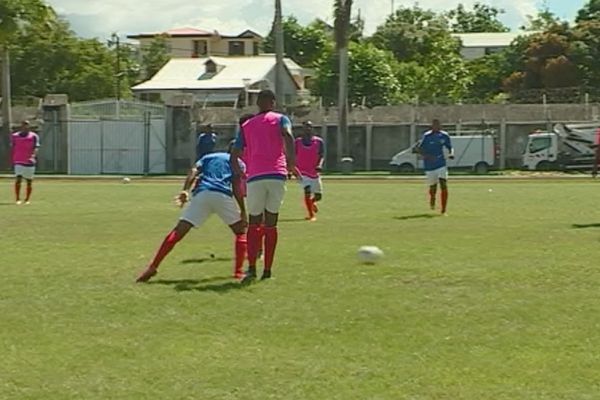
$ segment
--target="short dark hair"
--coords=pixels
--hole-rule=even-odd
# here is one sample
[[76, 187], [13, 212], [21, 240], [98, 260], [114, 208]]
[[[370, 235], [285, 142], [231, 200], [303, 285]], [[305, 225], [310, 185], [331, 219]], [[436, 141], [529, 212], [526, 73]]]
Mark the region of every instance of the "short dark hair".
[[276, 95], [275, 94], [272, 90], [268, 89], [266, 89], [261, 91], [260, 91], [258, 95], [258, 99], [259, 101], [264, 100], [270, 100], [274, 101], [276, 99]]
[[303, 124], [304, 126], [308, 126], [312, 127], [313, 125], [312, 121], [308, 120], [309, 121], [305, 121]]
[[241, 126], [245, 123], [245, 122], [254, 117], [254, 114], [245, 114], [241, 116], [238, 121], [240, 127]]

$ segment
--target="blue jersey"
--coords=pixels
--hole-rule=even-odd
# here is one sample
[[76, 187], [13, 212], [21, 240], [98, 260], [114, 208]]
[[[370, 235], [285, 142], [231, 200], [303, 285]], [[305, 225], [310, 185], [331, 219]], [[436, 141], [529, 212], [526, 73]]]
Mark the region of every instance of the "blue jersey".
[[[196, 163], [196, 167], [201, 171], [201, 175], [192, 192], [195, 195], [204, 191], [213, 191], [222, 193], [229, 196], [233, 196], [232, 184], [234, 173], [230, 164], [230, 155], [227, 153], [212, 153], [203, 157]], [[240, 168], [245, 171], [245, 165], [240, 160]]]
[[196, 159], [199, 160], [204, 156], [208, 154], [213, 152], [216, 146], [217, 138], [216, 134], [212, 133], [203, 133], [198, 136], [196, 147]]
[[425, 171], [433, 171], [447, 166], [444, 151], [445, 147], [448, 151], [452, 150], [451, 140], [449, 135], [445, 131], [432, 132], [434, 131], [429, 131], [424, 134], [419, 146], [424, 160], [424, 167]]

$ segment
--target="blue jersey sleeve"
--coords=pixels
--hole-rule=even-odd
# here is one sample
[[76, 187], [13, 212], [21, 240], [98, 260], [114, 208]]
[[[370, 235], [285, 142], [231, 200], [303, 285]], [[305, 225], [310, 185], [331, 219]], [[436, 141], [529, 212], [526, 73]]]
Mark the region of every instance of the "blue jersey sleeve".
[[453, 150], [452, 149], [451, 139], [449, 135], [446, 134], [444, 140], [444, 145], [448, 150], [449, 151]]
[[290, 119], [286, 115], [282, 115], [281, 117], [280, 124], [281, 128], [286, 129], [290, 129], [292, 128], [292, 124]]

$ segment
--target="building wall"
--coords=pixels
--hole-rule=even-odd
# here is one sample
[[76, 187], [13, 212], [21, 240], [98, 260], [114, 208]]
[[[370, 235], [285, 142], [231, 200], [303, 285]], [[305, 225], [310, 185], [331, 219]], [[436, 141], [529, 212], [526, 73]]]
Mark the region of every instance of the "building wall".
[[469, 48], [462, 48], [461, 50], [461, 54], [464, 59], [469, 60], [477, 59], [486, 55], [486, 51], [485, 47], [473, 47]]
[[[235, 40], [243, 41], [245, 44], [245, 55], [249, 56], [253, 56], [253, 43], [257, 40], [253, 39], [223, 39], [214, 37], [202, 38], [192, 38], [188, 37], [184, 38], [174, 37], [168, 39], [171, 57], [176, 58], [192, 58], [194, 51], [194, 40], [207, 40], [209, 55], [216, 56], [229, 56], [229, 42]], [[139, 39], [141, 49], [146, 48], [151, 45], [154, 39], [148, 38]]]

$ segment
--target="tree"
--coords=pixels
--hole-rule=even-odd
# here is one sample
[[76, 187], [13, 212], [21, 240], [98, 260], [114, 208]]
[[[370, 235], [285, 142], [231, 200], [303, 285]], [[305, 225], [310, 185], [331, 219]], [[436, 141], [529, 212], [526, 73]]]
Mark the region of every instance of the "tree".
[[502, 92], [503, 79], [509, 74], [510, 68], [505, 53], [496, 53], [469, 61], [466, 65], [467, 70], [471, 80], [466, 97], [469, 101], [480, 102], [484, 103], [490, 101]]
[[450, 28], [454, 32], [466, 33], [471, 32], [508, 32], [509, 28], [504, 25], [497, 17], [505, 13], [505, 11], [492, 6], [476, 2], [471, 10], [467, 10], [463, 4], [459, 4], [457, 8], [446, 13]]
[[[370, 43], [349, 43], [349, 73], [348, 82], [349, 104], [361, 104], [364, 98], [368, 107], [393, 104], [397, 100], [399, 85], [394, 68], [396, 62], [391, 53], [378, 49]], [[339, 77], [336, 53], [330, 46], [316, 65], [317, 76], [314, 84], [315, 94], [322, 97], [327, 104], [336, 102], [335, 96]]]
[[600, 20], [600, 0], [589, 0], [584, 6], [578, 13], [576, 18], [576, 22], [579, 23], [583, 21]]
[[[294, 16], [284, 18], [283, 25], [285, 54], [302, 66], [309, 67], [313, 65], [321, 56], [326, 47], [328, 38], [326, 33], [321, 26], [315, 23], [307, 26], [302, 26]], [[270, 53], [275, 53], [275, 41], [273, 29], [265, 39], [263, 46], [264, 51]]]
[[142, 49], [142, 68], [144, 72], [145, 80], [151, 79], [170, 59], [168, 48], [168, 35], [159, 35], [154, 38], [150, 45]]
[[350, 155], [347, 115], [348, 111], [348, 87], [349, 59], [348, 48], [349, 42], [352, 4], [353, 0], [335, 0], [334, 7], [335, 22], [334, 25], [334, 34], [337, 54], [339, 61], [339, 76], [338, 99], [338, 131], [340, 138], [343, 138], [343, 147], [345, 155]]
[[522, 30], [531, 31], [544, 31], [549, 30], [552, 26], [556, 25], [561, 24], [561, 20], [551, 11], [549, 7], [546, 2], [538, 11], [537, 15], [534, 16], [530, 15], [527, 16], [528, 21], [527, 24], [521, 27]]

